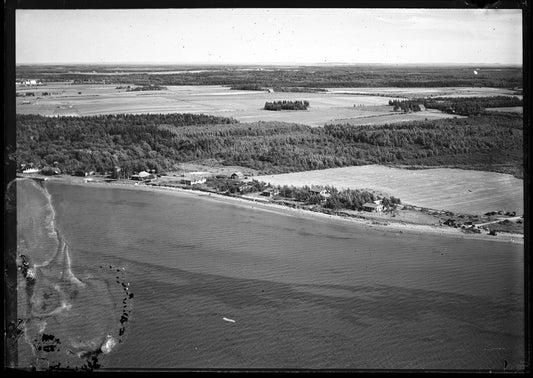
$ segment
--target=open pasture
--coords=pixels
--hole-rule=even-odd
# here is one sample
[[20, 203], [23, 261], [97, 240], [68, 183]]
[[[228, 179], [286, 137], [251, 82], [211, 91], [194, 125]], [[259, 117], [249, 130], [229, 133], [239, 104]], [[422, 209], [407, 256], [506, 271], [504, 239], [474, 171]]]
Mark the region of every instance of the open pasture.
[[254, 179], [276, 185], [291, 185], [295, 186], [314, 185], [327, 185], [339, 188], [363, 189], [367, 188], [400, 198], [403, 203], [429, 208], [469, 214], [483, 214], [490, 211], [516, 211], [518, 215], [523, 215], [523, 180], [515, 178], [511, 175], [489, 172], [443, 168], [415, 170], [411, 170], [375, 165], [361, 166], [329, 169], [274, 175], [255, 176]]
[[[16, 91], [23, 95], [16, 98], [18, 114], [38, 114], [48, 116], [64, 115], [85, 116], [124, 113], [132, 114], [153, 113], [202, 113], [217, 116], [232, 117], [242, 122], [271, 121], [279, 121], [299, 123], [314, 126], [322, 126], [327, 123], [349, 120], [353, 125], [364, 124], [399, 122], [404, 120], [445, 118], [450, 116], [439, 112], [408, 116], [400, 113], [394, 113], [388, 105], [389, 100], [398, 98], [396, 92], [390, 90], [390, 96], [375, 96], [383, 88], [368, 89], [367, 94], [356, 95], [332, 91], [324, 93], [274, 93], [255, 91], [231, 90], [227, 87], [219, 86], [168, 86], [166, 90], [152, 91], [128, 91], [124, 89], [117, 89], [117, 85], [101, 84], [72, 85], [65, 83], [50, 83], [37, 87], [21, 87]], [[263, 111], [264, 102], [279, 100], [308, 100], [311, 106], [307, 111]], [[25, 92], [33, 92], [36, 96], [26, 96]], [[42, 92], [50, 94], [43, 97]]]

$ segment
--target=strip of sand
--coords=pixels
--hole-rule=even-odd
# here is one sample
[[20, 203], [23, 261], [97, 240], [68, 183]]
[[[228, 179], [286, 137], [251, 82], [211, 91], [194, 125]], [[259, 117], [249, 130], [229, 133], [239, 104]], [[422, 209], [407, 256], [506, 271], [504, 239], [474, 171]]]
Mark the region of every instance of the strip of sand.
[[65, 176], [46, 177], [50, 181], [79, 185], [107, 188], [118, 188], [132, 190], [159, 192], [170, 194], [220, 202], [247, 207], [255, 210], [266, 211], [296, 217], [337, 223], [345, 225], [349, 224], [402, 234], [406, 233], [412, 235], [431, 234], [459, 238], [503, 242], [508, 242], [520, 244], [524, 244], [524, 234], [499, 233], [496, 235], [463, 233], [460, 229], [444, 226], [438, 226], [415, 224], [391, 220], [377, 222], [371, 219], [357, 218], [335, 215], [289, 207], [278, 204], [260, 201], [239, 197], [232, 197], [220, 194], [182, 188], [139, 184], [129, 181], [121, 180], [106, 182], [94, 180], [90, 181], [83, 178]]

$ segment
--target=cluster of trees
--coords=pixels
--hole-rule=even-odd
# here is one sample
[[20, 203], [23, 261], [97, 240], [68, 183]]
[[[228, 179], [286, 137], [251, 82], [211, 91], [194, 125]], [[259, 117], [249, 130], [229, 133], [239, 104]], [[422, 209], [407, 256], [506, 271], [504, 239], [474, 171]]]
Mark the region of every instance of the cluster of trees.
[[[78, 83], [102, 83], [146, 85], [150, 84], [165, 85], [253, 85], [270, 88], [277, 87], [391, 87], [452, 87], [456, 86], [497, 87], [513, 88], [523, 86], [522, 71], [521, 67], [485, 67], [478, 71], [478, 75], [473, 75], [473, 67], [387, 66], [356, 65], [352, 66], [329, 66], [276, 68], [272, 67], [267, 70], [252, 70], [233, 67], [204, 67], [200, 70], [196, 67], [190, 67], [193, 71], [176, 74], [161, 74], [155, 68], [139, 67], [135, 73], [109, 75], [115, 67], [106, 68], [99, 66], [57, 68], [46, 66], [17, 66], [17, 77], [41, 77], [48, 82], [74, 80]], [[164, 67], [159, 71], [172, 70], [172, 67]], [[102, 72], [101, 75], [92, 73], [92, 71]]]
[[267, 184], [256, 180], [253, 180], [245, 185], [239, 180], [235, 180], [225, 177], [211, 177], [206, 180], [206, 186], [208, 186], [215, 189], [219, 192], [225, 192], [233, 194], [238, 193], [244, 194], [247, 193], [260, 192], [267, 188]]
[[340, 191], [335, 188], [330, 189], [331, 196], [325, 201], [324, 207], [334, 210], [340, 209], [355, 210], [362, 211], [364, 203], [372, 202], [380, 198], [385, 209], [394, 209], [399, 204], [401, 204], [401, 199], [392, 196], [390, 197], [377, 198], [374, 193], [363, 190], [359, 190], [347, 189]]
[[287, 101], [285, 100], [281, 101], [266, 102], [263, 109], [268, 110], [279, 111], [282, 110], [306, 110], [310, 106], [308, 101], [304, 100], [305, 101]]
[[127, 91], [150, 91], [165, 90], [168, 88], [166, 87], [157, 85], [149, 84], [151, 85], [146, 85], [135, 87], [132, 88], [132, 87], [127, 88]]
[[309, 204], [321, 204], [326, 208], [334, 210], [345, 209], [362, 211], [364, 203], [372, 202], [381, 198], [383, 206], [387, 209], [395, 208], [399, 204], [401, 204], [401, 199], [392, 196], [388, 197], [378, 198], [376, 194], [365, 190], [351, 189], [338, 190], [338, 189], [329, 185], [324, 188], [330, 195], [325, 199], [320, 195], [312, 191], [310, 186], [297, 187], [284, 185], [278, 187], [278, 195], [281, 197], [292, 199]]
[[440, 110], [447, 113], [468, 116], [478, 115], [484, 112], [486, 108], [507, 107], [512, 107], [523, 106], [523, 100], [515, 96], [493, 96], [489, 97], [467, 97], [463, 98], [451, 97], [443, 97], [424, 99], [423, 103], [426, 108], [431, 108]]
[[136, 171], [155, 169], [159, 172], [176, 168], [179, 163], [214, 159], [222, 164], [248, 167], [266, 174], [371, 164], [383, 164], [419, 166], [450, 166], [504, 172], [521, 178], [523, 159], [522, 118], [520, 114], [487, 113], [475, 118], [446, 119], [353, 127], [349, 125], [338, 124], [317, 128], [291, 123], [274, 122], [238, 123], [232, 119], [203, 115], [181, 114], [153, 115], [107, 115], [91, 117], [61, 117], [53, 118], [35, 115], [17, 115], [17, 145], [16, 158], [19, 163], [32, 163], [38, 168], [57, 162], [62, 171], [73, 172], [80, 169], [106, 171], [118, 164], [127, 174]]
[[398, 111], [401, 110], [405, 113], [412, 112], [416, 112], [421, 111], [420, 105], [420, 101], [412, 100], [389, 100], [389, 104], [390, 106], [394, 106], [394, 111]]

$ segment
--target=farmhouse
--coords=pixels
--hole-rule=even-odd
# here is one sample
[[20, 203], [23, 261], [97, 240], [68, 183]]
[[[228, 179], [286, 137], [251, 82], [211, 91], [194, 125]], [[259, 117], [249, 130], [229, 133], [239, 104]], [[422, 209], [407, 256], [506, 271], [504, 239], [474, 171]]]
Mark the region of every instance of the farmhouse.
[[369, 203], [365, 203], [363, 206], [364, 211], [373, 212], [382, 212], [383, 210], [383, 205], [380, 203], [375, 203], [380, 201], [376, 201]]
[[232, 172], [231, 179], [244, 179], [244, 174], [241, 172], [237, 171], [233, 173]]
[[322, 198], [326, 199], [330, 197], [331, 197], [331, 195], [328, 191], [328, 190], [321, 186], [311, 186], [310, 191], [312, 193], [316, 195], [320, 195]]

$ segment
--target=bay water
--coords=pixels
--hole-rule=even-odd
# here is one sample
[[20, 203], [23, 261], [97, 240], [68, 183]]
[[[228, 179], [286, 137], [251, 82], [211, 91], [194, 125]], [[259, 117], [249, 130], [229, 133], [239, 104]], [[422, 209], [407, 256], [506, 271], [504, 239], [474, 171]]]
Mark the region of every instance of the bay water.
[[[123, 340], [108, 356], [105, 368], [114, 369], [203, 368], [226, 369], [471, 369], [512, 370], [521, 369], [524, 358], [524, 245], [429, 234], [398, 233], [386, 229], [273, 212], [188, 194], [48, 182], [44, 185], [51, 196], [57, 228], [68, 245], [72, 272], [82, 280], [86, 272], [105, 266], [122, 268], [134, 300], [128, 327]], [[93, 298], [95, 303], [105, 299]]]

